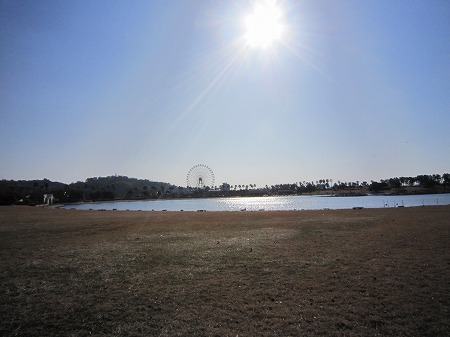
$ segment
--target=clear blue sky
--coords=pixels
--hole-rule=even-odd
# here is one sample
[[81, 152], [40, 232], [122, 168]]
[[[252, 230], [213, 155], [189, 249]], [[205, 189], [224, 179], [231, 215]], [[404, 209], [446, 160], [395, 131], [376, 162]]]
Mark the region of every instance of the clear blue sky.
[[254, 6], [252, 1], [235, 0], [111, 1], [32, 1], [0, 0], [0, 179], [48, 179], [70, 183], [91, 177], [117, 174], [184, 185], [189, 167], [202, 163], [210, 166], [216, 174], [216, 183], [269, 185], [279, 183], [330, 178], [343, 181], [354, 181], [450, 172], [450, 0], [403, 0], [279, 1], [285, 27], [283, 39], [266, 48], [250, 48], [243, 40], [244, 30], [243, 19]]

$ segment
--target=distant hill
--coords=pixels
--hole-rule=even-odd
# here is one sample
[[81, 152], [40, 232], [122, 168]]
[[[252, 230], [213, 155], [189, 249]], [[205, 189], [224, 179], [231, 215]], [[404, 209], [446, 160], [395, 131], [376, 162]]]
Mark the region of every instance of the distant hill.
[[162, 198], [177, 188], [169, 183], [152, 181], [145, 179], [130, 178], [125, 176], [110, 176], [108, 177], [101, 177], [89, 178], [84, 182], [79, 182], [68, 184], [58, 182], [54, 182], [47, 179], [26, 181], [0, 180], [0, 205], [21, 204], [34, 205], [43, 203], [43, 198], [44, 194], [53, 194], [56, 202], [63, 203], [67, 203], [85, 201], [104, 201], [108, 200]]

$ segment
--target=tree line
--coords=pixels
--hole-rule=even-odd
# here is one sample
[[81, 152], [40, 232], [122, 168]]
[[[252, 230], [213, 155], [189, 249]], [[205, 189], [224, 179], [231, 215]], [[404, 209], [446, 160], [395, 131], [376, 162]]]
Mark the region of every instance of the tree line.
[[14, 204], [35, 205], [44, 203], [44, 194], [52, 194], [56, 203], [68, 203], [97, 201], [182, 198], [232, 196], [287, 195], [315, 194], [364, 195], [370, 193], [390, 193], [401, 194], [424, 193], [450, 193], [450, 174], [444, 174], [420, 175], [413, 177], [397, 177], [375, 181], [361, 181], [347, 182], [328, 178], [314, 181], [302, 181], [259, 187], [254, 184], [242, 184], [236, 185], [224, 184], [218, 187], [209, 187], [204, 189], [186, 188], [163, 182], [159, 182], [122, 176], [95, 177], [69, 184], [51, 181], [47, 179], [37, 180], [0, 180], [0, 205], [9, 205]]
[[263, 188], [258, 189], [260, 190], [280, 195], [313, 193], [322, 192], [344, 192], [339, 194], [345, 194], [345, 191], [352, 191], [348, 194], [357, 194], [378, 193], [395, 189], [394, 193], [445, 193], [450, 191], [450, 174], [446, 173], [444, 174], [420, 175], [413, 177], [397, 177], [386, 179], [382, 179], [379, 181], [355, 181], [351, 182], [339, 181], [333, 181], [333, 179], [322, 179], [314, 181], [301, 181], [289, 184], [267, 185]]

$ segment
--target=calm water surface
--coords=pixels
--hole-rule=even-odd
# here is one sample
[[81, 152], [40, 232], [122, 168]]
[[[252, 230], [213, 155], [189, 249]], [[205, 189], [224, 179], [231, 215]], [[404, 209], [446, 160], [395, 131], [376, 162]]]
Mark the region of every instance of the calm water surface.
[[87, 210], [91, 209], [96, 210], [124, 210], [161, 211], [165, 210], [170, 211], [195, 211], [199, 210], [216, 211], [235, 211], [244, 210], [248, 211], [271, 210], [307, 210], [330, 209], [350, 209], [356, 207], [373, 208], [396, 207], [400, 206], [409, 207], [417, 206], [450, 205], [450, 194], [433, 194], [431, 195], [382, 196], [337, 197], [327, 196], [284, 196], [262, 197], [207, 198], [201, 199], [161, 200], [154, 200], [119, 202], [111, 202], [84, 204], [66, 205], [65, 208], [72, 208], [82, 210]]

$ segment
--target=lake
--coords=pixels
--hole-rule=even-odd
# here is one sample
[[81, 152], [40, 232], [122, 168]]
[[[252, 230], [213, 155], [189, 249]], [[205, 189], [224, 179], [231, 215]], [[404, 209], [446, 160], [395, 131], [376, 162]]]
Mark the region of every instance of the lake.
[[67, 209], [90, 210], [122, 210], [145, 211], [196, 211], [200, 210], [211, 211], [237, 211], [244, 210], [248, 211], [273, 210], [308, 210], [331, 209], [349, 209], [357, 207], [370, 208], [399, 207], [398, 206], [410, 207], [419, 206], [450, 205], [450, 194], [430, 194], [428, 195], [377, 196], [379, 195], [348, 197], [320, 196], [278, 196], [254, 197], [210, 198], [176, 199], [166, 200], [124, 201], [76, 204], [66, 205], [63, 207]]

